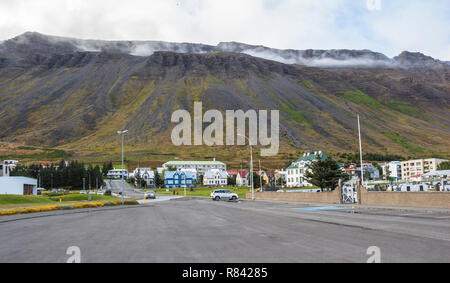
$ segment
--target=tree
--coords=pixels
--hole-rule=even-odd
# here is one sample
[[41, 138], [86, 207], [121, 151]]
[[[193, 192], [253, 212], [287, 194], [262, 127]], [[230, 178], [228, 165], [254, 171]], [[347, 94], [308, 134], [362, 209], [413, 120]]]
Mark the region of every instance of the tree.
[[334, 190], [337, 186], [340, 178], [344, 182], [349, 180], [349, 175], [342, 171], [338, 163], [334, 160], [329, 157], [322, 161], [318, 155], [317, 161], [313, 162], [306, 167], [308, 167], [305, 177], [308, 182], [318, 187], [323, 191], [328, 188]]
[[231, 175], [227, 177], [227, 184], [230, 186], [236, 186], [236, 177], [238, 176], [233, 176]]
[[109, 171], [114, 169], [113, 166], [112, 162], [108, 162], [110, 163], [104, 163], [103, 166], [102, 172], [103, 176], [107, 176], [107, 175]]
[[158, 189], [159, 188], [163, 187], [164, 183], [160, 175], [156, 169], [155, 174], [155, 185]]
[[[260, 176], [255, 172], [253, 172], [253, 186], [255, 189], [260, 188]], [[249, 184], [251, 185], [250, 181]]]
[[437, 170], [439, 171], [446, 170], [450, 170], [450, 162], [443, 162], [438, 166]]
[[389, 166], [387, 166], [386, 169], [386, 176], [384, 176], [384, 179], [390, 181], [394, 178], [391, 177], [392, 174], [391, 169], [390, 171]]

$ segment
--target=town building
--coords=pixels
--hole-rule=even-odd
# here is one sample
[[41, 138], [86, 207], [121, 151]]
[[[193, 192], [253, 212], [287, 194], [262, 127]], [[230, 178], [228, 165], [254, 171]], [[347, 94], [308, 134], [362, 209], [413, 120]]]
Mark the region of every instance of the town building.
[[225, 163], [217, 161], [215, 159], [212, 161], [171, 161], [164, 164], [163, 163], [163, 168], [166, 170], [173, 168], [177, 170], [182, 170], [191, 169], [196, 170], [198, 176], [203, 175], [208, 171], [214, 169], [216, 169], [226, 171], [227, 167]]
[[0, 177], [3, 176], [10, 176], [10, 174], [16, 167], [18, 163], [18, 161], [14, 160], [6, 160], [0, 163]]
[[122, 179], [122, 175], [124, 179], [128, 179], [128, 171], [124, 169], [125, 170], [119, 169], [115, 169], [108, 171], [107, 176], [108, 178], [113, 179]]
[[422, 181], [439, 180], [450, 180], [450, 170], [442, 170], [438, 171], [435, 171], [427, 173], [422, 176]]
[[227, 186], [228, 182], [228, 176], [227, 172], [223, 170], [213, 169], [208, 171], [204, 174], [203, 181], [203, 185], [205, 186], [209, 186], [222, 187]]
[[229, 171], [228, 174], [230, 176], [235, 176], [236, 178], [236, 186], [241, 187], [249, 187], [250, 183], [249, 182], [249, 172], [247, 171]]
[[271, 176], [266, 172], [261, 170], [261, 171], [256, 172], [258, 176], [260, 176], [263, 183], [265, 184], [269, 184], [270, 182], [270, 178]]
[[300, 158], [291, 164], [287, 169], [287, 179], [286, 186], [292, 188], [307, 187], [312, 185], [306, 180], [305, 175], [308, 170], [308, 166], [312, 163], [316, 161], [320, 158], [320, 160], [324, 160], [329, 157], [321, 151], [316, 152], [306, 153]]
[[[394, 181], [398, 181], [402, 179], [402, 162], [398, 161], [394, 161], [386, 163], [379, 165], [382, 167], [383, 173], [382, 171], [383, 176], [387, 179], [391, 179]], [[389, 175], [388, 173], [389, 170]]]
[[274, 172], [275, 182], [276, 180], [276, 185], [282, 185], [286, 183], [287, 179], [287, 171], [283, 170], [277, 170]]
[[[375, 180], [375, 181], [380, 179], [380, 173], [379, 169], [374, 166], [374, 165], [370, 163], [365, 163], [367, 164], [363, 164], [364, 172], [364, 179], [365, 181], [370, 180]], [[360, 166], [353, 164], [347, 168], [343, 168], [343, 171], [347, 173], [350, 177], [351, 180], [356, 180], [356, 178], [361, 178], [361, 166], [359, 165]]]
[[165, 187], [171, 189], [171, 188], [175, 188], [194, 187], [197, 181], [197, 178], [195, 173], [188, 171], [176, 170], [178, 171], [165, 171], [164, 175], [164, 179]]
[[14, 177], [4, 176], [0, 178], [0, 195], [36, 195], [38, 194], [37, 187], [37, 180], [35, 179], [24, 177]]
[[431, 172], [436, 171], [439, 165], [443, 162], [447, 162], [448, 160], [443, 159], [431, 158], [429, 159], [421, 159], [406, 161], [402, 162], [401, 166], [402, 174], [402, 179], [406, 181], [410, 181], [411, 180], [413, 176], [422, 175]]
[[138, 178], [145, 181], [145, 186], [150, 187], [154, 187], [155, 185], [155, 175], [154, 171], [150, 168], [137, 168], [130, 174], [130, 178], [132, 176], [134, 179], [135, 177], [136, 183]]

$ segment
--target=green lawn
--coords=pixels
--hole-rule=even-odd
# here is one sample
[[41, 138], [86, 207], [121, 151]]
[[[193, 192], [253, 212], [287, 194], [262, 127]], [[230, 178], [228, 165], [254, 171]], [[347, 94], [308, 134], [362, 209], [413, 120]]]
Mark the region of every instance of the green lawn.
[[46, 197], [40, 196], [31, 196], [11, 195], [0, 195], [0, 205], [4, 205], [23, 204], [38, 204], [42, 203], [43, 204], [48, 203], [52, 203], [55, 202]]
[[[88, 201], [88, 195], [86, 194], [71, 194], [62, 196], [61, 195], [63, 203], [64, 202], [69, 202], [84, 201]], [[111, 196], [91, 195], [91, 200], [93, 201], [115, 199], [118, 197]], [[58, 196], [54, 196], [56, 197], [49, 197], [50, 200], [54, 201], [59, 202], [60, 197]]]
[[[45, 204], [59, 202], [59, 196], [50, 197], [44, 196], [33, 196], [11, 195], [0, 195], [0, 205], [4, 205], [27, 204]], [[66, 195], [62, 196], [62, 201], [67, 202], [88, 201], [88, 195], [75, 194]], [[106, 196], [92, 195], [92, 201], [106, 200], [117, 199], [117, 197], [110, 196]]]
[[[186, 189], [186, 195], [188, 196], [205, 197], [209, 197], [212, 191], [220, 189], [227, 189], [234, 193], [239, 194], [237, 195], [241, 198], [245, 198], [247, 192], [251, 192], [249, 188], [239, 188], [235, 191], [234, 188], [212, 188], [202, 187], [200, 188], [194, 188], [194, 192], [191, 192], [190, 189]], [[183, 196], [184, 194], [184, 190], [183, 188], [181, 189], [170, 189], [168, 193], [165, 189], [158, 189], [156, 190], [157, 194], [166, 195], [173, 195], [173, 191], [179, 192], [179, 196]]]

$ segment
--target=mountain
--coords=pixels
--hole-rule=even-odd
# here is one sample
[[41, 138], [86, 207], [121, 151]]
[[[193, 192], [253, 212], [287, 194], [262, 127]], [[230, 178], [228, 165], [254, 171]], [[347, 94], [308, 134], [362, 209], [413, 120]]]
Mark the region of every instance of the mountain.
[[282, 153], [279, 158], [284, 159], [303, 150], [356, 151], [356, 112], [361, 114], [365, 148], [367, 152], [395, 153], [407, 156], [435, 155], [449, 156], [450, 140], [450, 65], [419, 53], [405, 52], [392, 59], [373, 51], [330, 50], [326, 51], [316, 50], [302, 51], [273, 49], [236, 43], [221, 43], [217, 46], [183, 43], [149, 42], [113, 42], [64, 38], [32, 33], [28, 33], [0, 43], [0, 140], [32, 145], [57, 147], [96, 157], [118, 152], [117, 129], [129, 128], [128, 149], [136, 156], [162, 160], [182, 155], [201, 158], [218, 156], [225, 160], [241, 160], [247, 149], [213, 148], [177, 148], [171, 145], [170, 134], [174, 124], [170, 123], [171, 113], [178, 109], [192, 110], [194, 101], [203, 101], [205, 109], [229, 110], [234, 109], [280, 109], [281, 115]]

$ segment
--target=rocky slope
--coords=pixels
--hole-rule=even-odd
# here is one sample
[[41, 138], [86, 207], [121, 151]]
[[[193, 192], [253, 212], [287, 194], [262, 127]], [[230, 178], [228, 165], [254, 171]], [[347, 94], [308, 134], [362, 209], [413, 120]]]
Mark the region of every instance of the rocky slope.
[[[279, 50], [236, 43], [222, 43], [217, 46], [155, 42], [110, 42], [57, 38], [34, 33], [26, 34], [0, 44], [0, 139], [34, 145], [59, 146], [63, 148], [99, 153], [117, 148], [117, 129], [130, 128], [129, 142], [136, 151], [152, 150], [161, 152], [174, 150], [170, 142], [170, 133], [173, 126], [170, 122], [172, 111], [179, 109], [191, 109], [194, 101], [203, 101], [205, 109], [281, 109], [281, 125], [285, 152], [295, 152], [301, 149], [339, 151], [355, 151], [357, 147], [356, 134], [356, 113], [362, 113], [364, 140], [367, 151], [397, 153], [414, 156], [435, 154], [448, 157], [450, 145], [450, 65], [418, 53], [405, 52], [391, 59], [381, 54], [369, 51], [332, 50], [327, 51], [311, 50], [307, 51]], [[267, 60], [259, 57], [272, 57], [277, 60]], [[296, 64], [286, 64], [281, 61], [291, 61]]]

